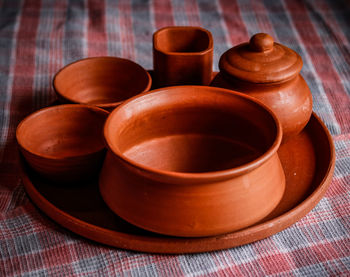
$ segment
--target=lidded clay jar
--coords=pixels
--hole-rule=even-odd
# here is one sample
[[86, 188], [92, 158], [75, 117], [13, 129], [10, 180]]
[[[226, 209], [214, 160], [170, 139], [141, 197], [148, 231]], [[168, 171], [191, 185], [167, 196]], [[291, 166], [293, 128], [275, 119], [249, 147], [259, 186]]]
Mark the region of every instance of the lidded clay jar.
[[299, 133], [305, 126], [309, 120], [312, 112], [312, 95], [305, 81], [300, 73], [303, 63], [301, 57], [293, 50], [285, 46], [275, 42], [269, 34], [259, 33], [251, 37], [249, 43], [244, 43], [234, 47], [225, 52], [221, 57], [219, 63], [220, 72], [214, 79], [211, 84], [213, 86], [226, 88], [248, 94], [258, 99], [271, 108], [281, 122], [283, 130], [283, 141]]

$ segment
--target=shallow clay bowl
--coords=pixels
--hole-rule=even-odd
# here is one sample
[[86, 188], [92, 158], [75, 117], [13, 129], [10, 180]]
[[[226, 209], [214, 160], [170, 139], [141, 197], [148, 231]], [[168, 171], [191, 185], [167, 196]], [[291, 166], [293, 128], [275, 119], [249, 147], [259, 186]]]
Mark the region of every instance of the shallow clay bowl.
[[23, 155], [32, 168], [44, 176], [52, 180], [59, 182], [75, 182], [88, 179], [97, 174], [101, 167], [105, 154], [105, 150], [103, 136], [103, 127], [106, 119], [109, 113], [102, 109], [93, 106], [66, 104], [42, 109], [26, 117], [18, 126], [16, 132], [16, 137], [21, 151]]
[[104, 134], [108, 147], [108, 152], [100, 176], [99, 182], [101, 195], [111, 210], [127, 221], [144, 229], [167, 235], [191, 237], [216, 235], [240, 229], [255, 223], [267, 216], [281, 200], [285, 187], [285, 178], [277, 152], [282, 136], [280, 124], [273, 113], [265, 106], [251, 97], [225, 89], [201, 86], [179, 86], [160, 89], [139, 96], [127, 101], [113, 111], [106, 121]]
[[55, 75], [53, 82], [53, 87], [62, 103], [77, 103], [94, 105], [111, 111], [123, 101], [138, 94], [149, 90], [151, 86], [152, 82], [150, 75], [143, 67], [129, 60], [115, 57], [95, 57], [76, 61], [66, 66]]

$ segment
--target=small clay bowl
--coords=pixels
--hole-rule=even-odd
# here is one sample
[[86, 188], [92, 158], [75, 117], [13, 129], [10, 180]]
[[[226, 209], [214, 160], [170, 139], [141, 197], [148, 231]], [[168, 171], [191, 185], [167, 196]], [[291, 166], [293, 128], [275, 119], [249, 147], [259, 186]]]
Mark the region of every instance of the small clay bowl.
[[280, 123], [272, 112], [257, 100], [251, 97], [225, 89], [201, 86], [178, 86], [159, 89], [139, 96], [127, 101], [113, 111], [107, 119], [104, 130], [108, 151], [100, 176], [99, 182], [101, 195], [111, 210], [127, 221], [142, 228], [155, 232], [168, 235], [191, 237], [217, 235], [244, 228], [257, 222], [269, 214], [280, 201], [285, 189], [285, 177], [277, 152], [281, 142], [282, 134]]
[[149, 74], [144, 68], [132, 61], [125, 59], [114, 57], [95, 57], [79, 60], [68, 65], [61, 69], [55, 76], [53, 80], [53, 87], [61, 102], [66, 103], [73, 103], [94, 105], [110, 111], [125, 100], [138, 94], [147, 91], [151, 88], [152, 80]]
[[18, 126], [16, 132], [16, 137], [21, 152], [26, 160], [32, 168], [42, 175], [54, 181], [68, 183], [86, 180], [96, 175], [101, 168], [105, 153], [105, 148], [103, 136], [103, 127], [106, 119], [109, 113], [102, 109], [92, 106], [68, 104], [66, 105], [55, 106], [42, 109], [26, 117]]

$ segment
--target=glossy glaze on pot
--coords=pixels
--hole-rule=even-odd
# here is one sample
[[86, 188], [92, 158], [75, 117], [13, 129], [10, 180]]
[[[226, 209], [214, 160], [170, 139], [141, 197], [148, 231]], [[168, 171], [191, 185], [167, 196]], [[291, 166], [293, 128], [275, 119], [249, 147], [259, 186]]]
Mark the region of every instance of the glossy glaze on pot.
[[138, 94], [149, 90], [152, 83], [151, 77], [147, 71], [139, 65], [132, 61], [125, 59], [114, 57], [93, 57], [79, 60], [68, 65], [61, 69], [55, 76], [53, 82], [54, 89], [61, 101], [65, 103], [76, 103], [94, 105], [109, 110], [113, 109], [125, 100]]
[[280, 201], [285, 187], [285, 177], [277, 153], [281, 140], [282, 134], [280, 126], [274, 115], [265, 107], [252, 98], [222, 89], [210, 87], [188, 86], [180, 86], [161, 89], [136, 97], [120, 106], [111, 114], [106, 123], [104, 133], [109, 150], [100, 175], [100, 190], [103, 198], [112, 211], [131, 223], [144, 229], [168, 235], [193, 237], [220, 234], [246, 227], [266, 217]]
[[245, 93], [260, 100], [275, 112], [282, 124], [284, 141], [300, 132], [308, 122], [312, 112], [312, 95], [304, 79], [299, 73], [302, 67], [302, 61], [300, 56], [292, 50], [275, 42], [271, 36], [261, 33], [253, 36], [249, 43], [241, 44], [228, 50], [221, 56], [219, 64], [220, 72], [214, 79], [211, 84], [213, 86], [226, 88]]
[[75, 182], [88, 179], [97, 174], [101, 168], [103, 160], [105, 156], [105, 150], [102, 130], [106, 119], [109, 113], [99, 108], [91, 106], [67, 104], [67, 105], [54, 106], [42, 109], [26, 117], [18, 126], [16, 132], [16, 137], [22, 154], [33, 169], [42, 175], [58, 182]]
[[181, 26], [164, 27], [153, 34], [153, 54], [155, 83], [159, 87], [177, 85], [209, 85], [211, 79], [213, 59], [213, 41], [211, 33], [207, 30], [199, 27]]

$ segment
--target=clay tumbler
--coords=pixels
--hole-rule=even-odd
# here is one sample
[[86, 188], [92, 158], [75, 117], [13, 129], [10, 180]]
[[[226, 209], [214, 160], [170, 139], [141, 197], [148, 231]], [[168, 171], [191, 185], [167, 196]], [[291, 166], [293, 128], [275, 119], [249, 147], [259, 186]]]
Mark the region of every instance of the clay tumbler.
[[199, 27], [180, 26], [182, 27], [166, 27], [161, 29], [154, 33], [153, 38], [153, 49], [154, 71], [155, 84], [159, 87], [177, 85], [209, 85], [212, 73], [213, 53], [213, 41], [211, 33], [209, 31]]

